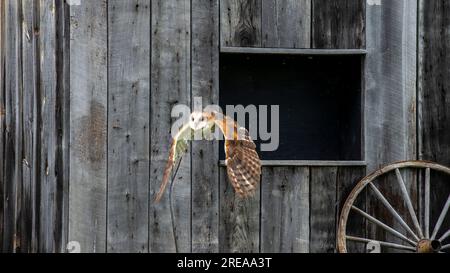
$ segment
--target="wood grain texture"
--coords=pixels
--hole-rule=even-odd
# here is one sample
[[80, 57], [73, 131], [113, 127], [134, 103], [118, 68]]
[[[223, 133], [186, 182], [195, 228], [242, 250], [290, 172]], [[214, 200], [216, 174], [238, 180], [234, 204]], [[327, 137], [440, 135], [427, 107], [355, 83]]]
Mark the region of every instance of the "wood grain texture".
[[107, 164], [106, 150], [107, 136], [107, 33], [107, 1], [83, 1], [81, 6], [71, 6], [71, 33], [70, 56], [71, 61], [70, 72], [71, 101], [70, 105], [71, 141], [70, 162], [69, 241], [76, 241], [80, 243], [82, 252], [106, 252], [106, 246]]
[[61, 233], [62, 214], [60, 209], [62, 206], [61, 202], [62, 194], [61, 190], [63, 173], [62, 164], [61, 147], [62, 143], [61, 141], [62, 123], [61, 106], [63, 90], [61, 90], [58, 80], [58, 75], [59, 71], [58, 62], [62, 61], [59, 57], [58, 53], [59, 47], [57, 37], [57, 5], [55, 0], [40, 1], [39, 45], [40, 53], [40, 83], [39, 87], [40, 91], [41, 111], [40, 150], [40, 197], [41, 195], [40, 205], [39, 252], [56, 252], [60, 249], [61, 239], [59, 236]]
[[337, 188], [337, 173], [338, 169], [335, 167], [313, 167], [310, 171], [310, 232], [310, 253], [334, 253], [336, 250], [336, 222], [337, 200], [336, 196]]
[[265, 167], [262, 175], [261, 220], [261, 252], [272, 253], [309, 253], [310, 226], [309, 185], [310, 180], [308, 167]]
[[37, 200], [37, 188], [39, 168], [38, 163], [38, 127], [39, 116], [38, 115], [38, 83], [38, 59], [37, 55], [38, 43], [38, 37], [35, 31], [37, 21], [35, 17], [37, 5], [33, 0], [22, 1], [23, 18], [22, 41], [23, 83], [23, 151], [22, 171], [23, 195], [21, 200], [23, 211], [23, 215], [20, 226], [21, 230], [21, 252], [36, 252], [39, 235], [37, 233], [38, 229], [37, 222], [38, 224], [39, 207], [36, 206]]
[[20, 241], [16, 241], [17, 235], [16, 225], [17, 215], [17, 206], [16, 202], [17, 198], [17, 188], [21, 186], [21, 161], [20, 157], [21, 153], [20, 149], [21, 131], [21, 94], [22, 94], [20, 77], [21, 73], [21, 60], [20, 41], [21, 37], [20, 30], [20, 8], [19, 1], [7, 1], [5, 4], [5, 25], [4, 29], [5, 33], [5, 67], [6, 68], [4, 75], [5, 92], [4, 105], [5, 109], [4, 156], [6, 159], [4, 165], [4, 183], [3, 187], [4, 195], [3, 215], [4, 219], [3, 238], [3, 252], [15, 252], [20, 246]]
[[[367, 5], [367, 44], [366, 73], [365, 120], [366, 160], [368, 164], [368, 172], [374, 171], [383, 165], [398, 161], [417, 159], [416, 81], [417, 73], [417, 1], [385, 1], [382, 6]], [[395, 177], [387, 176], [379, 180], [379, 189], [391, 201], [393, 206], [401, 213], [407, 217], [408, 213], [403, 204], [398, 185]], [[401, 230], [399, 226], [379, 201], [373, 195], [369, 190], [367, 210], [370, 214]], [[391, 236], [376, 228], [372, 224], [368, 224], [368, 237], [401, 242]], [[408, 189], [414, 197], [417, 193], [417, 183], [410, 179], [406, 180]]]
[[[62, 252], [65, 231], [62, 218], [63, 212], [67, 207], [64, 201], [64, 191], [68, 189], [63, 181], [65, 176], [64, 165], [61, 155], [63, 147], [62, 137], [64, 133], [62, 129], [63, 124], [70, 124], [62, 116], [63, 107], [62, 102], [66, 92], [63, 83], [66, 76], [63, 59], [64, 22], [64, 15], [61, 11], [65, 7], [61, 1], [24, 1], [9, 1], [2, 4], [2, 22], [8, 23], [8, 28], [2, 23], [2, 48], [2, 75], [6, 77], [2, 84], [2, 105], [1, 114], [5, 121], [2, 127], [2, 155], [11, 166], [2, 166], [2, 181], [9, 181], [9, 183], [2, 182], [2, 198], [5, 191], [8, 195], [2, 213], [9, 213], [6, 225], [10, 234], [2, 233], [9, 238], [2, 242], [6, 252]], [[6, 59], [6, 53], [10, 53]]]
[[260, 47], [262, 46], [261, 31], [261, 0], [220, 0], [221, 36], [221, 46]]
[[311, 0], [264, 0], [262, 3], [262, 47], [283, 48], [311, 48]]
[[255, 194], [254, 197], [243, 200], [236, 195], [230, 182], [228, 181], [226, 168], [220, 168], [220, 209], [219, 240], [219, 253], [258, 253], [260, 249], [260, 187]]
[[128, 1], [118, 0], [108, 2], [108, 37], [109, 41], [108, 82], [108, 200], [107, 227], [107, 252], [148, 252], [148, 239], [149, 169], [149, 142], [150, 84], [149, 80], [150, 72], [150, 0], [138, 0]]
[[[159, 189], [170, 146], [172, 121], [171, 114], [172, 107], [178, 104], [191, 105], [190, 77], [191, 71], [190, 66], [191, 20], [190, 22], [191, 7], [189, 1], [163, 0], [153, 0], [152, 5], [152, 56], [151, 79], [151, 170], [150, 177], [152, 200]], [[150, 252], [175, 252], [177, 242], [179, 252], [191, 252], [191, 152], [189, 152], [184, 156], [175, 180], [176, 185], [173, 193], [175, 221], [175, 239], [173, 235], [169, 205], [168, 190], [159, 204], [152, 203], [150, 207]]]
[[[406, 223], [417, 233], [406, 205], [405, 200], [402, 195], [397, 178], [394, 172], [391, 172], [377, 179], [374, 184], [386, 198]], [[375, 195], [372, 190], [367, 190], [367, 199], [366, 208], [367, 213], [380, 220], [384, 223], [403, 234], [407, 234], [406, 231], [391, 214], [379, 200]], [[417, 178], [415, 170], [408, 169], [406, 170], [400, 170], [403, 178], [409, 195], [415, 208], [418, 203]], [[367, 222], [367, 237], [385, 241], [392, 242], [403, 245], [408, 245], [404, 241], [386, 232], [382, 228], [378, 228], [374, 223]], [[396, 250], [382, 247], [382, 252], [403, 252]]]
[[[196, 253], [213, 252], [219, 252], [219, 189], [218, 142], [204, 141], [192, 142], [192, 252]], [[219, 1], [215, 0], [211, 1], [207, 0], [193, 0], [192, 6], [192, 97], [201, 97], [203, 107], [213, 104], [218, 104], [219, 100], [219, 19]]]
[[[366, 176], [365, 167], [339, 167], [337, 175], [337, 186], [336, 191], [338, 208], [337, 219], [340, 217], [340, 211], [350, 193], [361, 179]], [[347, 223], [347, 233], [348, 235], [366, 238], [366, 220], [359, 215], [353, 214], [352, 215]], [[355, 243], [347, 241], [347, 248], [349, 253], [365, 253], [365, 244]], [[357, 207], [365, 211], [366, 207], [366, 193], [364, 190], [354, 204]]]
[[385, 1], [382, 6], [372, 5], [367, 5], [367, 47], [368, 53], [366, 60], [365, 128], [366, 160], [368, 164], [368, 172], [374, 171], [382, 165], [398, 161], [416, 159], [416, 83], [417, 39], [416, 35], [417, 17], [417, 1]]
[[312, 48], [365, 48], [365, 31], [366, 1], [358, 0], [312, 0], [313, 11], [312, 18], [312, 27], [313, 31], [312, 36]]
[[435, 161], [445, 165], [450, 165], [450, 125], [448, 121], [450, 117], [450, 80], [448, 76], [450, 69], [450, 56], [449, 49], [450, 33], [447, 31], [450, 26], [450, 20], [449, 16], [450, 8], [450, 3], [446, 1], [425, 1], [421, 0], [421, 15], [420, 50], [419, 85], [420, 107], [420, 141], [420, 159]]
[[[419, 49], [419, 71], [418, 80], [419, 118], [418, 122], [419, 132], [419, 159], [434, 161], [447, 166], [450, 166], [450, 127], [449, 123], [450, 113], [450, 80], [447, 78], [450, 70], [450, 59], [449, 48], [450, 35], [448, 32], [450, 25], [450, 3], [447, 1], [426, 1], [420, 0]], [[434, 226], [444, 205], [450, 191], [450, 187], [447, 176], [431, 172], [431, 202], [435, 204], [431, 210], [431, 227], [435, 227]], [[448, 216], [443, 225], [443, 229], [438, 235], [442, 235], [442, 231], [450, 227], [450, 220]]]
[[59, 199], [58, 214], [61, 214], [61, 234], [57, 235], [60, 237], [60, 252], [66, 252], [69, 238], [69, 202], [70, 170], [70, 135], [71, 131], [70, 114], [70, 7], [66, 1], [57, 1], [56, 4], [57, 19], [56, 17], [57, 33], [57, 44], [58, 46], [57, 55], [58, 84], [60, 108], [60, 120], [61, 118], [60, 130], [61, 146], [59, 152], [62, 159], [60, 162], [60, 172], [62, 176], [58, 183], [58, 193]]
[[0, 158], [1, 156], [0, 165], [0, 204], [2, 207], [0, 210], [0, 252], [4, 253], [3, 252], [4, 228], [4, 209], [3, 209], [5, 197], [4, 192], [5, 181], [4, 172], [4, 168], [6, 156], [4, 152], [5, 150], [5, 140], [6, 126], [5, 119], [6, 115], [5, 102], [6, 97], [5, 80], [5, 52], [6, 48], [5, 17], [5, 1], [0, 1]]

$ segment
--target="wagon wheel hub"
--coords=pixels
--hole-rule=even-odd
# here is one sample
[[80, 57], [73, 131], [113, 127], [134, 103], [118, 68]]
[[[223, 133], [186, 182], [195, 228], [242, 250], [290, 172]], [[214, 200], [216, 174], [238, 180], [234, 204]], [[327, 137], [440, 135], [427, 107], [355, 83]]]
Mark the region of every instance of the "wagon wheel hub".
[[436, 253], [440, 251], [442, 246], [441, 242], [437, 240], [422, 239], [417, 245], [417, 253]]

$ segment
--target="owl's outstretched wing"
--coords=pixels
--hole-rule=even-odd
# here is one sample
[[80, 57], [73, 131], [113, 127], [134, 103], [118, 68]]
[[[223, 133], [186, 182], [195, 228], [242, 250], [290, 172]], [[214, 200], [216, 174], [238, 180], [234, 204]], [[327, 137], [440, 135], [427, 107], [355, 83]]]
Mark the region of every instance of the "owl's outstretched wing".
[[240, 126], [230, 118], [225, 116], [216, 120], [216, 124], [221, 130], [225, 136], [225, 147], [227, 172], [230, 182], [238, 195], [243, 198], [253, 196], [260, 182], [261, 174], [261, 164], [260, 159], [256, 150], [256, 146], [250, 136], [248, 131], [244, 128]]
[[161, 184], [160, 189], [155, 199], [155, 202], [159, 202], [161, 199], [169, 182], [173, 169], [178, 159], [179, 159], [186, 153], [189, 143], [188, 143], [192, 138], [193, 131], [188, 123], [181, 129], [172, 141], [169, 153], [169, 157], [164, 171], [163, 178]]

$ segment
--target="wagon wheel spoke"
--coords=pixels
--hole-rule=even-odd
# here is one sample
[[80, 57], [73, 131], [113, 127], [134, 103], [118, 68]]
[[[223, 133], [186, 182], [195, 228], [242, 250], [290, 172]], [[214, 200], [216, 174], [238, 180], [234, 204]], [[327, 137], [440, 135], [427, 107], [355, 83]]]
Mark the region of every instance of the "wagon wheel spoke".
[[425, 236], [426, 238], [430, 238], [430, 168], [426, 168], [425, 175], [425, 191], [424, 189], [425, 195], [424, 213], [425, 223]]
[[445, 250], [450, 249], [450, 244], [449, 244], [442, 246], [441, 250]]
[[413, 246], [416, 246], [416, 242], [415, 242], [408, 238], [404, 235], [391, 227], [382, 222], [374, 217], [370, 215], [358, 208], [354, 206], [351, 208], [360, 214], [371, 222], [377, 225], [398, 238], [399, 238], [407, 242]]
[[377, 242], [378, 243], [382, 246], [397, 249], [404, 250], [408, 250], [414, 252], [417, 250], [413, 247], [401, 245], [393, 243], [383, 241], [373, 240], [368, 239], [364, 238], [357, 237], [351, 236], [346, 236], [346, 239], [351, 241], [363, 243]]
[[450, 194], [439, 217], [435, 227], [433, 233], [431, 237], [431, 240], [433, 240], [436, 238], [437, 234], [439, 231], [445, 218], [450, 207]]
[[409, 234], [413, 236], [416, 241], [417, 241], [421, 240], [419, 238], [402, 218], [389, 202], [384, 196], [372, 182], [370, 182], [369, 185], [375, 194], [378, 198], [388, 210], [391, 214], [401, 225]]
[[450, 238], [450, 230], [449, 230], [443, 234], [439, 239], [440, 242], [442, 242], [448, 238], [449, 236]]
[[406, 202], [408, 210], [412, 219], [417, 232], [418, 232], [420, 238], [424, 238], [424, 236], [421, 228], [416, 214], [410, 198], [404, 181], [399, 169], [395, 169], [395, 170], [397, 178], [403, 197]]

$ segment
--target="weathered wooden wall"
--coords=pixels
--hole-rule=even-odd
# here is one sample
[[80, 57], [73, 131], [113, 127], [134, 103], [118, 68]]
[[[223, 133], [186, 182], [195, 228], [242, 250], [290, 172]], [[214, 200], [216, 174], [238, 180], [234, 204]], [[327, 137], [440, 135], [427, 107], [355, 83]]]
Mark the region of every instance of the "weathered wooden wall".
[[52, 0], [44, 1], [12, 0], [1, 2], [1, 85], [0, 99], [1, 129], [1, 154], [0, 198], [2, 202], [0, 215], [1, 223], [2, 251], [7, 252], [57, 252], [62, 251], [66, 243], [67, 223], [68, 173], [66, 156], [68, 151], [68, 129], [69, 122], [67, 118], [68, 64], [68, 20], [67, 7], [63, 2]]
[[[250, 0], [80, 0], [81, 5], [68, 5], [66, 1], [48, 0], [0, 0], [0, 251], [5, 252], [64, 252], [68, 242], [79, 241], [82, 252], [336, 252], [336, 225], [340, 208], [349, 191], [364, 174], [392, 161], [421, 158], [450, 165], [450, 116], [448, 34], [450, 7], [445, 0], [366, 1], [362, 0]], [[220, 51], [232, 48], [345, 49], [367, 49], [365, 60], [365, 164], [309, 163], [263, 167], [261, 188], [253, 199], [242, 201], [236, 197], [219, 162], [218, 143], [208, 142], [193, 143], [178, 172], [174, 194], [175, 230], [173, 234], [167, 195], [160, 204], [153, 204], [154, 193], [158, 190], [168, 150], [172, 106], [180, 103], [193, 105], [197, 96], [203, 97], [203, 105], [219, 102], [219, 59]], [[384, 236], [357, 220], [349, 227], [355, 234], [367, 232]], [[387, 213], [368, 201], [359, 205], [378, 215]], [[408, 185], [417, 201], [421, 191], [420, 182]], [[445, 198], [436, 190], [434, 194], [438, 199]]]
[[365, 1], [356, 0], [292, 0], [280, 1], [272, 0], [268, 1], [254, 0], [221, 0], [221, 47], [257, 47], [280, 48], [304, 48], [327, 49], [352, 49], [365, 47]]
[[[425, 160], [435, 161], [450, 166], [450, 79], [448, 76], [450, 72], [450, 2], [442, 0], [429, 1], [419, 0], [420, 8], [419, 18], [421, 22], [419, 30], [419, 56], [418, 95], [419, 105], [418, 122], [419, 126], [418, 131], [418, 148], [419, 158]], [[433, 176], [432, 179], [438, 186], [431, 189], [431, 198], [437, 202], [438, 206], [432, 208], [431, 215], [431, 223], [435, 223], [447, 199], [450, 188], [448, 181], [448, 177], [438, 176]], [[450, 217], [447, 217], [444, 225], [450, 226]]]

